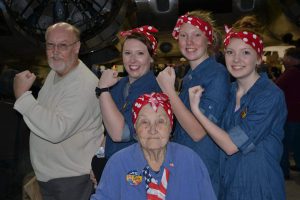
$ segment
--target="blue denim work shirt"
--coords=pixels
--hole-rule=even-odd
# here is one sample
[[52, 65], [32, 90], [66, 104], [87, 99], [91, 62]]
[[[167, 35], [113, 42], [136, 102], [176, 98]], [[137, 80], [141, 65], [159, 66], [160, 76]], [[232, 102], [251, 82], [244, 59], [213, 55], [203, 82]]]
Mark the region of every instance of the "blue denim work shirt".
[[[199, 156], [192, 150], [180, 144], [169, 142], [167, 145], [166, 155], [159, 172], [154, 172], [150, 169], [150, 173], [158, 182], [160, 185], [163, 173], [163, 169], [166, 168], [170, 171], [169, 180], [167, 185], [166, 200], [216, 200], [216, 197], [212, 187], [206, 167]], [[146, 188], [145, 177], [143, 177], [142, 171], [148, 164], [141, 149], [140, 144], [136, 143], [114, 154], [108, 161], [103, 172], [102, 176], [95, 193], [91, 198], [91, 200], [146, 200]], [[135, 174], [136, 180], [127, 176], [132, 174]]]
[[[105, 153], [105, 157], [108, 158], [113, 154], [118, 151], [136, 142], [136, 141], [133, 137], [135, 133], [134, 126], [132, 122], [132, 106], [136, 99], [141, 95], [147, 93], [156, 92], [160, 92], [161, 90], [156, 80], [155, 74], [151, 71], [144, 75], [140, 78], [129, 85], [129, 84], [129, 78], [127, 77], [122, 78], [110, 91], [113, 99], [119, 110], [124, 117], [125, 123], [128, 127], [130, 131], [130, 137], [127, 141], [121, 142], [114, 142], [109, 135], [106, 133]], [[129, 86], [128, 90], [128, 94], [126, 97], [126, 87]]]
[[272, 199], [281, 200], [285, 199], [284, 180], [280, 166], [280, 162], [282, 153], [282, 141], [284, 134], [283, 129], [287, 114], [287, 110], [283, 93], [264, 73], [241, 99], [239, 109], [235, 111], [236, 107], [236, 102], [237, 82], [232, 84], [229, 104], [226, 110], [223, 120], [223, 126], [236, 146], [238, 147], [239, 151], [231, 156], [227, 156], [224, 152], [221, 152], [221, 177], [220, 200], [257, 200]]
[[[190, 69], [183, 79], [182, 89], [179, 95], [180, 98], [186, 107], [190, 110], [189, 96], [188, 89], [194, 86], [201, 85], [205, 90], [201, 98], [201, 101], [199, 107], [210, 120], [219, 125], [228, 102], [230, 87], [230, 78], [225, 66], [215, 61], [215, 59], [210, 57], [197, 66], [194, 70]], [[175, 126], [174, 135], [174, 141], [192, 148], [202, 159], [206, 165], [216, 193], [218, 192], [219, 176], [219, 149], [209, 136], [207, 135], [196, 143], [185, 131], [177, 121]]]

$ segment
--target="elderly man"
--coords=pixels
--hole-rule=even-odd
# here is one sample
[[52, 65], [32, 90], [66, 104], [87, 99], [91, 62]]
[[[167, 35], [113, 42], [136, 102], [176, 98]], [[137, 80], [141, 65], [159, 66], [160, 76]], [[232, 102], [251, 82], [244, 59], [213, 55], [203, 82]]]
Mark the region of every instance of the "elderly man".
[[94, 90], [98, 83], [97, 77], [78, 59], [78, 55], [80, 47], [80, 33], [78, 29], [68, 23], [60, 22], [49, 27], [45, 33], [47, 59], [51, 70], [46, 79], [44, 84], [39, 93], [37, 100], [34, 98], [29, 90], [36, 78], [34, 74], [27, 70], [16, 75], [14, 81], [14, 91], [16, 99], [14, 108], [22, 114], [25, 121], [31, 131], [30, 138], [30, 152], [31, 160], [41, 191], [44, 200], [60, 200], [66, 199], [79, 200], [88, 199], [92, 190], [92, 184], [89, 178], [90, 165], [92, 157], [103, 140], [103, 125], [97, 98], [95, 97]]

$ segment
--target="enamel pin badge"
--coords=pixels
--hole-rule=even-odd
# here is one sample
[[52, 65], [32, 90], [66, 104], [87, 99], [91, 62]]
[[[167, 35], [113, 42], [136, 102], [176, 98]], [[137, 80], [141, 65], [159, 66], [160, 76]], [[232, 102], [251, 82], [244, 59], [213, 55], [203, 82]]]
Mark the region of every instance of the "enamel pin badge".
[[138, 185], [142, 182], [142, 176], [138, 174], [136, 170], [134, 170], [129, 172], [128, 172], [126, 176], [126, 181], [131, 185], [137, 186]]
[[245, 107], [241, 112], [240, 114], [242, 119], [246, 118], [247, 114], [247, 107]]

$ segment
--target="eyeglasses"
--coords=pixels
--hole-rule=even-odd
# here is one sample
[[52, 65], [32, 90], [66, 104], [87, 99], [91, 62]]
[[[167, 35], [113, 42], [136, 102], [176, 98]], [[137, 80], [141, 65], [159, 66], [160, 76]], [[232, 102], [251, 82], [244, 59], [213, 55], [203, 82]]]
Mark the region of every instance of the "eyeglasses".
[[70, 44], [62, 43], [57, 44], [51, 43], [46, 43], [46, 49], [49, 50], [54, 50], [55, 48], [56, 47], [58, 51], [64, 51], [68, 50], [68, 48], [78, 42], [79, 40], [76, 41]]

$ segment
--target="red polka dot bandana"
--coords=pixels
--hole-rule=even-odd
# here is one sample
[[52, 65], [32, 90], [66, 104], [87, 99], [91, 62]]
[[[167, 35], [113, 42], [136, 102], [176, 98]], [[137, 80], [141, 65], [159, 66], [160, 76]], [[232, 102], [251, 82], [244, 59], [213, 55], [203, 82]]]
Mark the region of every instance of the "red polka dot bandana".
[[150, 41], [153, 52], [155, 52], [157, 48], [158, 44], [157, 40], [155, 38], [151, 33], [157, 33], [158, 31], [155, 27], [151, 26], [149, 26], [145, 25], [145, 26], [140, 27], [132, 29], [133, 30], [123, 31], [119, 34], [123, 37], [127, 37], [126, 36], [130, 35], [135, 32], [138, 33], [145, 35], [148, 40]]
[[177, 21], [174, 29], [172, 33], [172, 35], [177, 41], [179, 34], [180, 28], [184, 23], [188, 23], [194, 26], [200, 30], [205, 33], [206, 37], [207, 37], [209, 42], [212, 43], [213, 39], [213, 37], [212, 28], [210, 24], [197, 17], [192, 16], [188, 16], [188, 12], [187, 14], [180, 16]]
[[171, 103], [170, 105], [169, 99], [167, 95], [163, 93], [156, 93], [154, 92], [150, 94], [145, 94], [136, 99], [135, 103], [133, 104], [132, 113], [132, 120], [135, 125], [135, 123], [138, 117], [138, 115], [140, 111], [145, 105], [150, 104], [154, 111], [157, 112], [159, 106], [160, 106], [164, 109], [168, 116], [170, 121], [170, 125], [172, 129], [173, 125], [173, 113], [171, 107]]
[[226, 29], [230, 32], [227, 32], [227, 33], [224, 40], [224, 44], [225, 48], [227, 47], [229, 43], [231, 38], [238, 38], [245, 42], [245, 43], [249, 45], [256, 51], [259, 56], [262, 56], [263, 52], [263, 42], [259, 36], [258, 35], [248, 31], [243, 31], [235, 32], [229, 29], [230, 30]]

